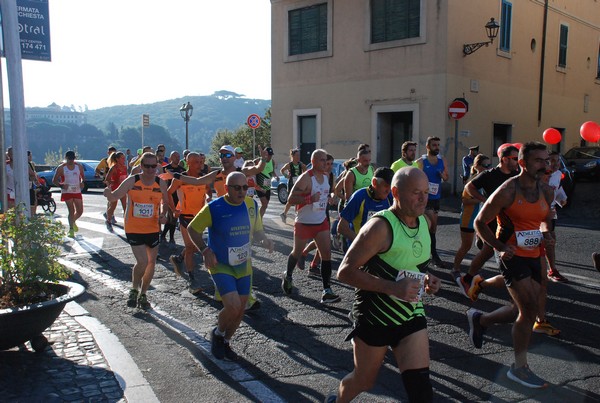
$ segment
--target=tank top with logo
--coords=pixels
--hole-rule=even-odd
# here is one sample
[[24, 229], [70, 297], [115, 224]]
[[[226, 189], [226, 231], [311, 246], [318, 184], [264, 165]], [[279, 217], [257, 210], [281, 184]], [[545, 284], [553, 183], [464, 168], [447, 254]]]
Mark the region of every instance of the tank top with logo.
[[304, 224], [320, 224], [324, 222], [326, 218], [326, 211], [328, 204], [328, 198], [330, 187], [327, 176], [322, 175], [322, 183], [319, 183], [312, 169], [307, 172], [311, 179], [311, 191], [310, 196], [320, 192], [320, 199], [310, 204], [302, 204], [298, 205], [298, 211], [295, 221]]
[[150, 234], [160, 232], [159, 215], [159, 209], [162, 202], [162, 193], [160, 187], [160, 178], [155, 177], [151, 185], [148, 186], [143, 183], [139, 175], [135, 175], [135, 182], [133, 187], [128, 192], [127, 204], [125, 218], [125, 232], [131, 234]]

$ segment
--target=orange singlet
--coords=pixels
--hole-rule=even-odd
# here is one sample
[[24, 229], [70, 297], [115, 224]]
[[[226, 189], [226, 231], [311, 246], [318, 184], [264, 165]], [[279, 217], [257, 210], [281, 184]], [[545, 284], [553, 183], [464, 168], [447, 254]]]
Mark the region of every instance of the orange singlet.
[[135, 182], [133, 187], [128, 193], [125, 221], [125, 232], [131, 234], [150, 234], [160, 232], [159, 217], [159, 208], [162, 201], [162, 193], [160, 187], [160, 179], [156, 176], [152, 185], [148, 186], [144, 185], [139, 175], [135, 175]]
[[537, 201], [532, 203], [528, 202], [520, 190], [517, 181], [517, 187], [513, 203], [498, 216], [498, 221], [499, 225], [497, 233], [497, 238], [502, 239], [502, 234], [507, 234], [507, 231], [512, 232], [507, 243], [517, 247], [515, 254], [516, 256], [536, 258], [540, 256], [540, 248], [543, 238], [540, 228], [541, 223], [546, 219], [549, 211], [549, 207], [542, 191], [538, 185], [539, 196]]
[[177, 190], [177, 195], [179, 200], [177, 207], [181, 212], [182, 215], [189, 216], [195, 216], [202, 208], [205, 204], [206, 196], [206, 186], [204, 185], [196, 186], [198, 185], [191, 185], [182, 183], [180, 187]]

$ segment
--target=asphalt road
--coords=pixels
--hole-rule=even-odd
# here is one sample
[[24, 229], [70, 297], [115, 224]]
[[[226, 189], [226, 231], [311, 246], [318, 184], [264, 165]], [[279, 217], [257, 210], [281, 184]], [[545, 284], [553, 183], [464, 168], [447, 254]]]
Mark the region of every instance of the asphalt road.
[[[349, 312], [354, 290], [334, 280], [333, 289], [343, 297], [340, 303], [327, 306], [320, 305], [321, 281], [302, 272], [295, 271], [295, 289], [291, 297], [284, 295], [279, 286], [292, 241], [292, 226], [281, 222], [278, 215], [284, 207], [273, 197], [265, 218], [267, 233], [275, 242], [276, 250], [272, 255], [254, 247], [255, 291], [262, 304], [261, 309], [247, 315], [231, 344], [241, 357], [240, 362], [233, 364], [216, 361], [209, 352], [209, 333], [215, 325], [219, 304], [212, 299], [213, 284], [200, 265], [195, 269], [206, 292], [197, 297], [188, 292], [184, 281], [176, 276], [168, 260], [170, 254], [180, 250], [182, 243], [180, 233], [176, 233], [177, 246], [161, 243], [153, 286], [148, 295], [155, 309], [147, 313], [126, 307], [125, 302], [130, 281], [133, 256], [120, 227], [112, 234], [105, 229], [102, 215], [106, 202], [97, 189], [84, 195], [85, 213], [78, 223], [80, 230], [75, 240], [66, 238], [64, 260], [77, 269], [74, 277], [88, 288], [79, 303], [114, 332], [130, 353], [160, 400], [164, 402], [203, 401], [322, 401], [353, 367], [351, 343], [343, 341], [350, 330]], [[513, 359], [510, 325], [489, 328], [483, 350], [474, 349], [467, 336], [468, 327], [465, 311], [472, 306], [488, 312], [506, 303], [507, 293], [503, 290], [484, 295], [473, 304], [460, 294], [447, 271], [433, 268], [432, 272], [443, 280], [442, 290], [435, 296], [427, 296], [425, 301], [430, 335], [431, 373], [436, 401], [520, 401], [569, 402], [600, 401], [600, 326], [598, 322], [600, 275], [591, 265], [590, 252], [600, 249], [600, 203], [595, 199], [597, 184], [578, 184], [577, 192], [595, 196], [575, 198], [573, 205], [559, 217], [557, 253], [558, 267], [571, 281], [567, 284], [549, 284], [548, 319], [563, 332], [558, 339], [534, 333], [530, 347], [529, 362], [535, 372], [553, 384], [544, 391], [527, 390], [507, 379], [506, 372]], [[374, 389], [360, 396], [359, 401], [399, 401], [405, 394], [392, 355], [388, 353]], [[443, 259], [450, 262], [459, 243], [458, 212], [444, 211], [439, 216], [438, 247]], [[57, 219], [65, 221], [66, 210], [57, 193]], [[490, 261], [483, 271], [484, 277], [494, 275], [497, 271]], [[342, 256], [334, 252], [334, 270]]]

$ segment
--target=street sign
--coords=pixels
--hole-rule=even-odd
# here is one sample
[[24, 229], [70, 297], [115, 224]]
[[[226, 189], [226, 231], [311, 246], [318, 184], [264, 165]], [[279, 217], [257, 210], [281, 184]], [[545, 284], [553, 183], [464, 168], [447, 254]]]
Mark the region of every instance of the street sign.
[[466, 103], [460, 100], [456, 99], [449, 105], [448, 112], [450, 118], [458, 120], [465, 116], [468, 110], [468, 107]]
[[149, 114], [143, 114], [142, 116], [142, 120], [143, 126], [144, 128], [148, 128], [150, 125], [150, 119]]
[[247, 121], [248, 126], [253, 129], [257, 129], [260, 125], [261, 121], [260, 117], [256, 114], [252, 114], [248, 116]]

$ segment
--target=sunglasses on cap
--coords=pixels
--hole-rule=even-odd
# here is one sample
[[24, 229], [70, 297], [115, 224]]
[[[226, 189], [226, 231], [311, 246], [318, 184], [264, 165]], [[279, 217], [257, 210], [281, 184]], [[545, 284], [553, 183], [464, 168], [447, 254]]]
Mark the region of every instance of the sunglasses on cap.
[[232, 189], [236, 191], [238, 191], [242, 190], [247, 191], [248, 189], [248, 185], [227, 185], [227, 187]]
[[233, 154], [228, 152], [229, 153], [220, 153], [220, 158], [229, 158], [233, 157]]
[[143, 167], [150, 169], [155, 169], [157, 166], [157, 164], [143, 164], [142, 163]]

